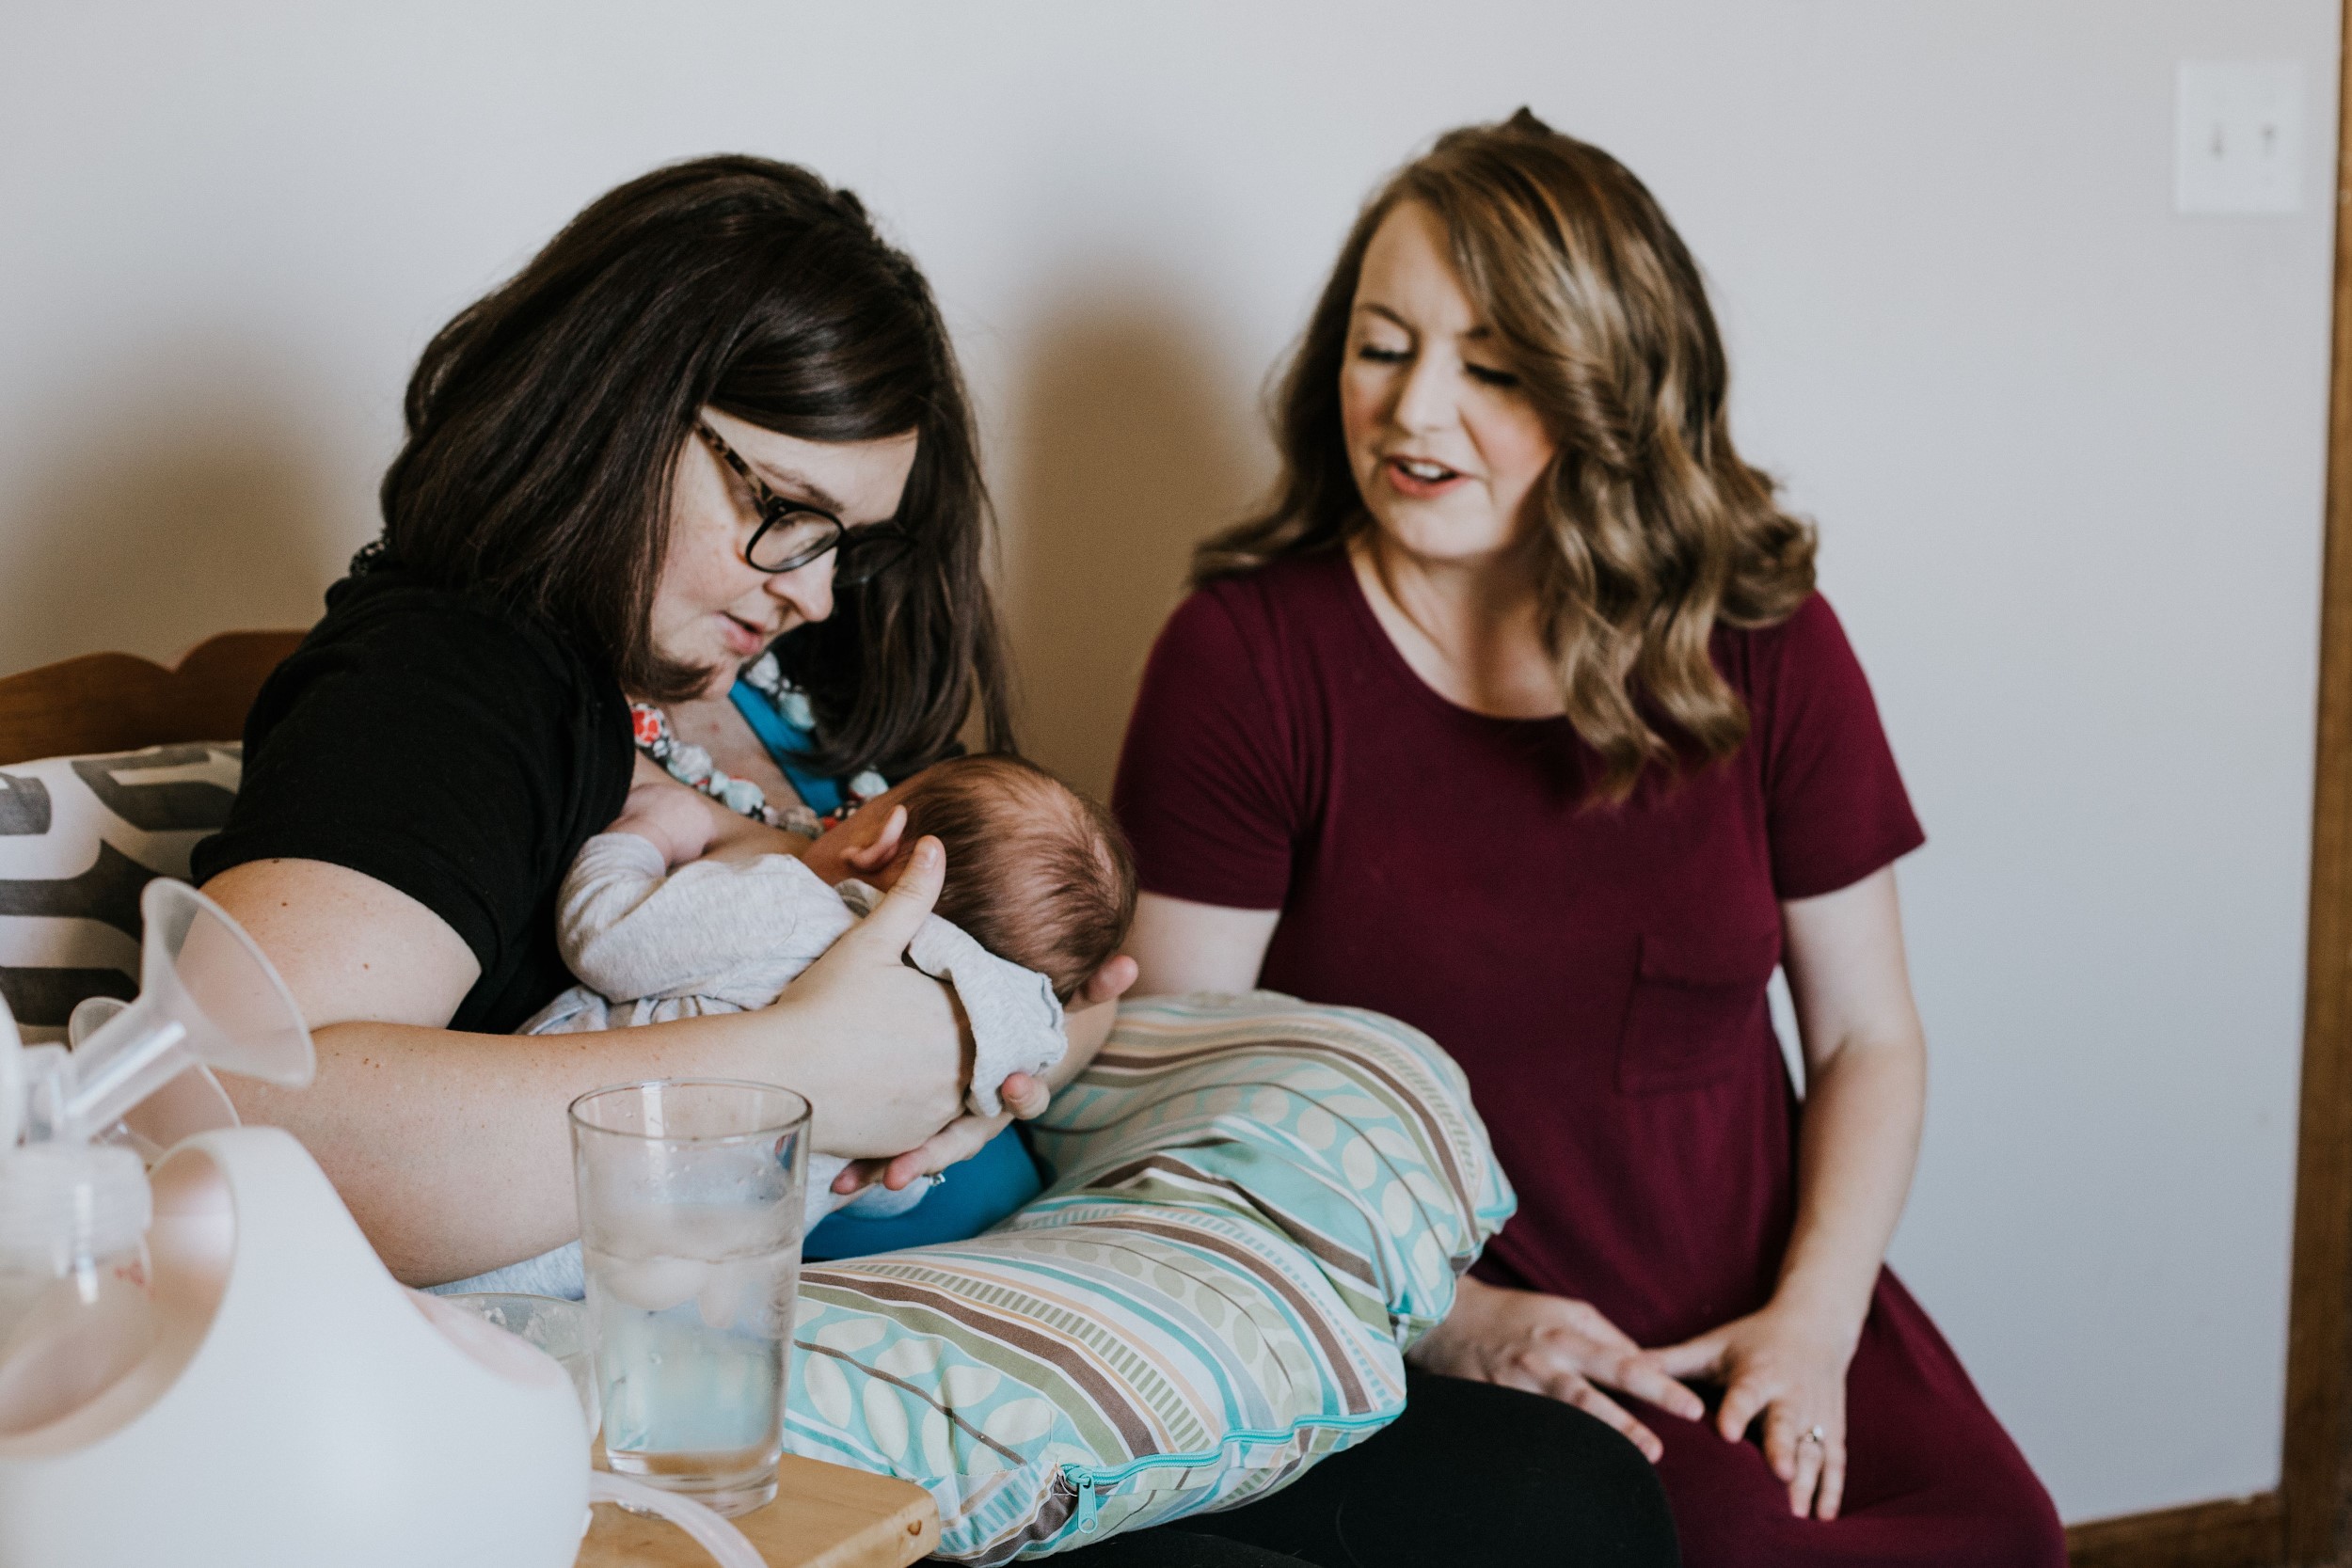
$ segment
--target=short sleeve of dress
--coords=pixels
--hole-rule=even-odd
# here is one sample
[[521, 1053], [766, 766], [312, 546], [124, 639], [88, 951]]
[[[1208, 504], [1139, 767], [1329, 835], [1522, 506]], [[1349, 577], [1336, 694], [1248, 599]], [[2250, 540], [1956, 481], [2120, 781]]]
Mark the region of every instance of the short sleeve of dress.
[[408, 895], [446, 922], [477, 956], [483, 978], [452, 1022], [454, 1027], [509, 1027], [523, 989], [544, 989], [538, 949], [552, 946], [552, 896], [577, 847], [620, 809], [630, 769], [627, 710], [616, 687], [607, 692], [551, 639], [454, 594], [355, 579], [339, 587], [326, 619], [268, 681], [247, 720], [244, 778], [226, 829], [198, 847], [193, 870], [200, 881], [240, 863], [269, 858], [312, 859], [351, 868]]
[[1148, 892], [1211, 905], [1263, 911], [1282, 907], [1289, 890], [1297, 816], [1287, 720], [1280, 684], [1274, 676], [1270, 632], [1249, 612], [1257, 607], [1238, 586], [1222, 584], [1193, 594], [1171, 614], [1149, 658], [1122, 748], [1114, 793], [1114, 810], [1136, 849], [1140, 886]]
[[1835, 892], [1860, 880], [1924, 843], [1866, 677], [1829, 602], [1816, 594], [1783, 625], [1754, 636], [1753, 720], [1757, 727], [1774, 893], [1785, 901]]

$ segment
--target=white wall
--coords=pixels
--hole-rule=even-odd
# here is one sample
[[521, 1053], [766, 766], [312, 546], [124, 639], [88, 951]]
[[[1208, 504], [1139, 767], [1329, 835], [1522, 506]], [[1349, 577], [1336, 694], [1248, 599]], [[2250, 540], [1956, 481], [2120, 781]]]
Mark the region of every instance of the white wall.
[[[1871, 672], [1932, 843], [1903, 870], [1917, 979], [1937, 1057], [1929, 1142], [1896, 1257], [2074, 1519], [2267, 1487], [2278, 1475], [2315, 636], [2335, 22], [2330, 0], [1977, 0], [1963, 8], [1807, 0], [1658, 5], [694, 6], [14, 4], [0, 78], [0, 671], [107, 646], [168, 657], [214, 629], [306, 623], [338, 562], [366, 536], [407, 369], [428, 334], [597, 192], [661, 159], [730, 148], [800, 159], [861, 190], [928, 267], [947, 304], [987, 416], [1040, 750], [1086, 780], [1104, 781], [1135, 670], [1194, 536], [1229, 515], [1268, 472], [1254, 401], [1366, 186], [1438, 128], [1530, 103], [1558, 125], [1610, 146], [1653, 184], [1710, 272], [1733, 348], [1740, 436], [1823, 524], [1826, 579]], [[2301, 216], [2185, 220], [2169, 212], [2172, 68], [2179, 57], [2302, 60], [2312, 148]]]

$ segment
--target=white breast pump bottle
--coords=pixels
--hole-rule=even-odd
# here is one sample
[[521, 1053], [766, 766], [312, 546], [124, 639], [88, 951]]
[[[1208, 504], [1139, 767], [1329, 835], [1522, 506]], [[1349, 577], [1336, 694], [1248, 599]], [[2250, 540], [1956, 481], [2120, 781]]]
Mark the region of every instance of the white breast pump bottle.
[[[93, 1568], [167, 1563], [194, 1568], [566, 1568], [576, 1558], [590, 1494], [583, 1415], [563, 1368], [523, 1341], [452, 1310], [430, 1317], [384, 1269], [317, 1164], [284, 1131], [239, 1127], [207, 1068], [299, 1087], [312, 1075], [312, 1046], [297, 1008], [263, 956], [223, 911], [184, 884], [159, 879], [147, 886], [141, 996], [111, 1017], [76, 1019], [77, 1049], [25, 1049], [0, 1006], [0, 1568]], [[171, 1145], [149, 1178], [135, 1149]]]

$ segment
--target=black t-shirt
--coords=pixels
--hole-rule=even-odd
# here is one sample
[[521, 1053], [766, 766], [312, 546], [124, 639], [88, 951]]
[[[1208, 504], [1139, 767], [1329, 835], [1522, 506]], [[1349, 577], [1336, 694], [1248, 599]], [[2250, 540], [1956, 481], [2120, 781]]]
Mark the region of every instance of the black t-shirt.
[[396, 567], [381, 567], [329, 589], [326, 615], [264, 685], [246, 723], [244, 777], [227, 829], [196, 847], [192, 873], [199, 883], [239, 863], [268, 858], [305, 858], [346, 866], [400, 890], [437, 913], [472, 948], [483, 972], [449, 1023], [454, 1030], [508, 1033], [574, 981], [556, 949], [554, 906], [561, 880], [580, 846], [619, 814], [631, 778], [632, 750], [628, 705], [611, 673], [564, 638], [476, 598], [431, 586]]

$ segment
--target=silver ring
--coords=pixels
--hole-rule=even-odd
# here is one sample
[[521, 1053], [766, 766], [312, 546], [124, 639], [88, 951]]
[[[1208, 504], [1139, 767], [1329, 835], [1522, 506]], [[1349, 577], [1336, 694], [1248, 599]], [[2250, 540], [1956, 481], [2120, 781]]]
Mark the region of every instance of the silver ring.
[[1816, 1425], [1800, 1434], [1797, 1440], [1800, 1444], [1808, 1443], [1819, 1445], [1825, 1443], [1825, 1431], [1821, 1426]]

